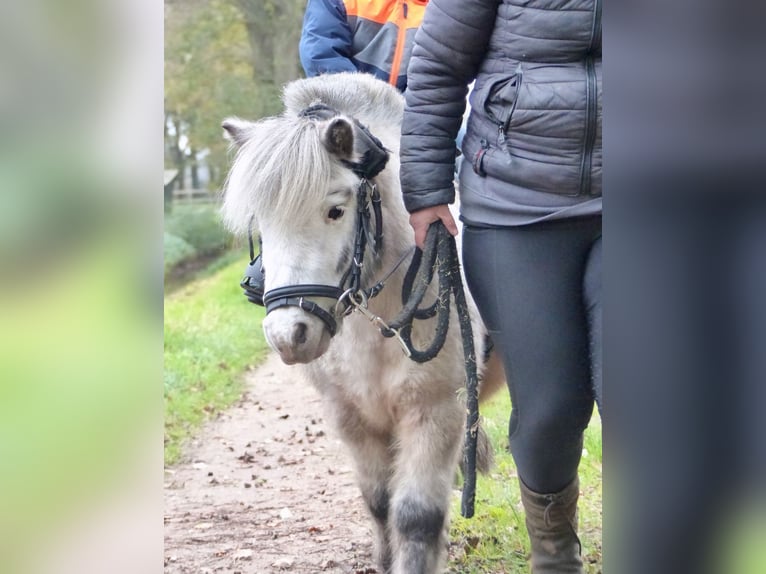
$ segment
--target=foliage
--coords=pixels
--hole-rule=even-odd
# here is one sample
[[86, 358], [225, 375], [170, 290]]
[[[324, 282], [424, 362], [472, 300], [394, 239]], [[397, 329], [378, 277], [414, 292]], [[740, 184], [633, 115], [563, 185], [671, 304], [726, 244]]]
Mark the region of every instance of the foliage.
[[212, 0], [208, 2], [166, 4], [165, 45], [165, 130], [168, 161], [180, 169], [194, 151], [209, 149], [208, 163], [212, 166], [219, 181], [226, 165], [227, 145], [222, 136], [221, 119], [231, 115], [257, 116], [260, 110], [258, 88], [253, 82], [248, 39], [239, 12], [232, 4], [222, 0]]
[[166, 160], [181, 171], [180, 178], [183, 186], [183, 167], [198, 151], [207, 150], [207, 163], [212, 169], [212, 181], [215, 186], [221, 182], [227, 163], [227, 143], [222, 139], [221, 121], [228, 116], [255, 118], [276, 114], [280, 108], [279, 96], [283, 84], [301, 76], [298, 48], [304, 0], [290, 0], [279, 2], [268, 0], [165, 0], [165, 121]]
[[238, 399], [242, 390], [242, 373], [255, 366], [265, 355], [267, 346], [259, 325], [265, 313], [263, 309], [250, 304], [242, 295], [239, 284], [243, 263], [239, 260], [219, 270], [209, 277], [191, 284], [165, 298], [164, 356], [165, 360], [164, 390], [165, 402], [165, 462], [170, 465], [179, 459], [183, 440], [210, 415], [227, 407]]
[[165, 274], [166, 273], [180, 263], [193, 257], [196, 253], [194, 247], [180, 237], [165, 231], [163, 239], [164, 265]]
[[279, 108], [278, 95], [283, 84], [301, 76], [298, 50], [302, 20], [305, 4], [305, 0], [232, 0], [239, 8], [243, 18], [251, 48], [254, 78], [258, 86], [267, 94], [271, 95], [264, 104], [264, 113], [271, 115], [277, 113]]
[[220, 252], [229, 247], [232, 239], [230, 235], [225, 229], [221, 221], [217, 206], [213, 204], [177, 204], [174, 208], [172, 213], [166, 215], [165, 222], [165, 231], [181, 239], [194, 248], [196, 255], [207, 255]]
[[[515, 465], [507, 447], [508, 418], [510, 413], [510, 401], [507, 392], [501, 392], [481, 408], [483, 423], [495, 449], [495, 465], [489, 476], [478, 476], [475, 515], [470, 520], [460, 517], [460, 492], [456, 491], [452, 507], [450, 558], [447, 572], [451, 574], [481, 574], [528, 571], [529, 546]], [[586, 432], [584, 452], [580, 467], [581, 493], [579, 510], [580, 536], [583, 546], [583, 558], [586, 574], [601, 573], [601, 533], [602, 473], [601, 422], [599, 416], [595, 414]]]

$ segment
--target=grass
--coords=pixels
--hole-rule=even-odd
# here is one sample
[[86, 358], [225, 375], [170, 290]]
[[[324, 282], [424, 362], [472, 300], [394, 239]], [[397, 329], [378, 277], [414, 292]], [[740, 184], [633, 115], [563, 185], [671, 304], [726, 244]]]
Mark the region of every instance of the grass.
[[260, 362], [268, 351], [261, 327], [264, 310], [248, 302], [242, 293], [239, 283], [245, 262], [240, 256], [233, 263], [230, 257], [211, 264], [201, 278], [165, 296], [164, 385], [165, 409], [165, 465], [171, 465], [180, 459], [183, 442], [204, 420], [234, 403], [241, 395], [243, 387], [243, 373]]
[[246, 251], [239, 249], [231, 249], [218, 254], [196, 257], [182, 262], [166, 271], [164, 279], [164, 293], [166, 297], [185, 286], [191, 283], [211, 276], [218, 271], [231, 264], [236, 263], [240, 265], [241, 271], [244, 270]]
[[[507, 433], [510, 402], [507, 392], [500, 392], [488, 403], [482, 406], [481, 411], [485, 427], [495, 448], [495, 465], [489, 476], [478, 476], [475, 515], [469, 520], [460, 516], [460, 493], [456, 493], [452, 508], [450, 559], [447, 572], [451, 574], [491, 574], [528, 572], [529, 545], [519, 493], [516, 469], [507, 447]], [[583, 558], [586, 573], [597, 574], [601, 572], [601, 454], [601, 421], [595, 413], [586, 434], [583, 457], [580, 467], [581, 493], [579, 512], [579, 532], [583, 547]]]

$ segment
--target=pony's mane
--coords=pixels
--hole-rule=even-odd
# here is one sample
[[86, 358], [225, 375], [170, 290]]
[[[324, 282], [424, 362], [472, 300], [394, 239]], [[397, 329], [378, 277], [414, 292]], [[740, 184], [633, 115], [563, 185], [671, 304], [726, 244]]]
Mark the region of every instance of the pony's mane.
[[284, 88], [283, 99], [286, 111], [280, 116], [265, 118], [248, 126], [246, 140], [238, 150], [225, 185], [222, 213], [225, 224], [235, 233], [246, 233], [252, 218], [257, 229], [259, 218], [278, 215], [283, 221], [298, 222], [308, 218], [329, 188], [338, 165], [322, 142], [322, 122], [298, 115], [300, 111], [320, 102], [368, 125], [398, 126], [403, 112], [403, 98], [395, 88], [367, 74], [357, 73], [341, 73], [293, 81]]
[[289, 83], [285, 86], [282, 99], [286, 109], [286, 114], [295, 115], [308, 106], [319, 102], [354, 117], [363, 123], [387, 123], [400, 124], [403, 113], [405, 99], [396, 88], [366, 73], [343, 72], [343, 73], [322, 75]]

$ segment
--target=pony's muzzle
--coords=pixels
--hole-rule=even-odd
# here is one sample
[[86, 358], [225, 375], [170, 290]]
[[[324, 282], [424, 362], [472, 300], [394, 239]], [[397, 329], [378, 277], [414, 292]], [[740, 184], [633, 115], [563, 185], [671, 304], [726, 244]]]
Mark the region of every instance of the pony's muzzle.
[[322, 321], [298, 308], [285, 307], [274, 310], [267, 315], [263, 322], [263, 328], [268, 343], [280, 356], [283, 362], [289, 365], [299, 363], [308, 363], [322, 355], [328, 348], [331, 336]]

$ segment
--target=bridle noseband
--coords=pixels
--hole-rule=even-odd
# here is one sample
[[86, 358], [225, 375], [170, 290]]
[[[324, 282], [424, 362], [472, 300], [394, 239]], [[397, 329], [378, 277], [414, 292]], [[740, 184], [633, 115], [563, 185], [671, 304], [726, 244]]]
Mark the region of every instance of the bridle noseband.
[[[248, 301], [266, 307], [267, 314], [276, 309], [288, 306], [298, 307], [321, 320], [332, 337], [337, 333], [337, 317], [346, 314], [352, 309], [352, 296], [361, 290], [361, 277], [366, 248], [369, 244], [374, 254], [380, 255], [383, 239], [381, 197], [373, 180], [385, 167], [389, 154], [380, 141], [363, 125], [353, 118], [355, 137], [355, 148], [361, 151], [361, 160], [357, 162], [342, 160], [343, 164], [356, 174], [361, 180], [357, 189], [357, 215], [353, 259], [338, 285], [308, 284], [288, 285], [264, 292], [264, 271], [260, 254], [255, 257], [252, 233], [252, 218], [249, 233], [250, 262], [240, 284]], [[317, 104], [302, 110], [298, 116], [316, 120], [326, 120], [341, 115], [339, 111], [323, 104]], [[326, 298], [336, 300], [332, 314], [311, 299], [313, 297]], [[372, 220], [374, 216], [374, 229]]]

